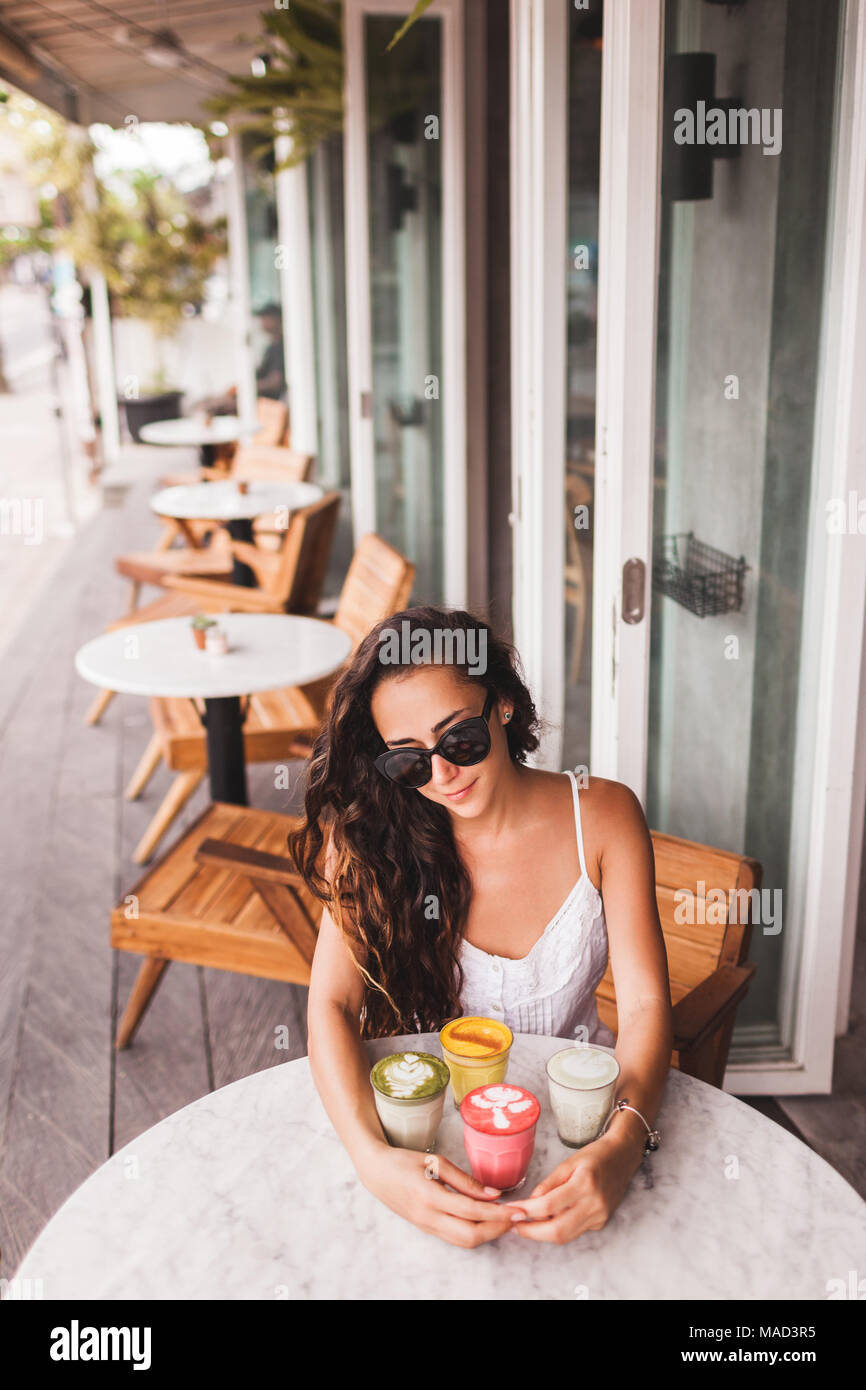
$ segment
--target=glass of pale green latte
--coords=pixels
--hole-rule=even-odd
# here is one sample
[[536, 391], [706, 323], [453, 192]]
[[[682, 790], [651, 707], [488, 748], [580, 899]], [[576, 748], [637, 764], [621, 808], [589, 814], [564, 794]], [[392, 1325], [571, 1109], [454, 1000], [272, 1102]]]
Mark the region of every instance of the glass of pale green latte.
[[427, 1152], [433, 1151], [442, 1116], [446, 1092], [450, 1077], [449, 1069], [444, 1061], [432, 1054], [417, 1052], [403, 1052], [388, 1055], [373, 1065], [370, 1075], [378, 1115], [387, 1138], [393, 1146]]

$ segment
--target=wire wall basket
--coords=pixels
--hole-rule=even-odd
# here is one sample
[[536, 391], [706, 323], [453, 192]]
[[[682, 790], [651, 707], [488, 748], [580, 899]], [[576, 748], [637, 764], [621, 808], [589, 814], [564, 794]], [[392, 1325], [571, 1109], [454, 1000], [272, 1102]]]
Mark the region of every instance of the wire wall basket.
[[748, 567], [743, 556], [736, 559], [717, 549], [695, 539], [694, 532], [658, 536], [653, 566], [653, 579], [656, 588], [701, 618], [742, 610], [744, 597], [744, 575]]

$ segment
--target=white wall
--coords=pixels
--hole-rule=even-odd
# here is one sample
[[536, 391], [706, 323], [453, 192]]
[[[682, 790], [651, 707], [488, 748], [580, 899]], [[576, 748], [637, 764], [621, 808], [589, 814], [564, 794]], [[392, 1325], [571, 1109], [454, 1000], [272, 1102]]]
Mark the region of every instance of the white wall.
[[[166, 339], [158, 346], [152, 328], [140, 320], [115, 319], [113, 325], [116, 382], [122, 397], [127, 379], [136, 378], [140, 395], [147, 394], [161, 357], [168, 380], [168, 389], [180, 389], [187, 393], [189, 399], [225, 391], [235, 381], [235, 355], [231, 325], [226, 315], [225, 320], [211, 321], [199, 317], [184, 322], [173, 337]], [[254, 344], [256, 360], [262, 355], [258, 332]]]

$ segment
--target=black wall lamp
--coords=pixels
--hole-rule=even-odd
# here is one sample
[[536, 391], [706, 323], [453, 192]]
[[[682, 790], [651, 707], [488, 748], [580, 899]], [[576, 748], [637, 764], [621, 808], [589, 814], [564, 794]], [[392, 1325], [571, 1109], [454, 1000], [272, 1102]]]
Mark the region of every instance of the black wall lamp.
[[689, 143], [678, 143], [675, 137], [678, 128], [677, 113], [685, 110], [695, 114], [695, 127], [700, 126], [700, 110], [706, 113], [712, 110], [727, 112], [740, 106], [737, 98], [720, 98], [715, 95], [716, 54], [707, 52], [671, 54], [666, 60], [664, 82], [664, 126], [662, 188], [663, 198], [669, 201], [690, 201], [711, 199], [713, 195], [713, 165], [715, 159], [728, 159], [738, 157], [742, 148], [736, 143], [709, 144], [698, 138]]

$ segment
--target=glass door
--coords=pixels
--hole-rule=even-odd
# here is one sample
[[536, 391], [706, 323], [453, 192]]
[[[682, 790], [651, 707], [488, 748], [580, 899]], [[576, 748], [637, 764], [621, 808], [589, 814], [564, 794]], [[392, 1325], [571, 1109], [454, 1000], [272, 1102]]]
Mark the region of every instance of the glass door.
[[[828, 228], [837, 116], [840, 5], [832, 0], [818, 7], [771, 0], [760, 6], [722, 7], [695, 0], [668, 0], [665, 19], [665, 85], [655, 418], [651, 634], [646, 812], [652, 828], [754, 857], [764, 866], [760, 923], [753, 927], [750, 955], [759, 969], [739, 1012], [731, 1057], [783, 1056], [790, 1044], [803, 926], [799, 919], [807, 857], [816, 665], [803, 642], [816, 486], [816, 412], [827, 278]], [[711, 142], [702, 111], [717, 125]]]
[[[620, 0], [605, 6], [602, 65], [593, 581], [591, 770], [632, 786], [653, 829], [758, 859], [764, 872], [760, 900], [752, 903], [751, 955], [759, 970], [738, 1013], [727, 1084], [739, 1094], [803, 1094], [831, 1089], [834, 1036], [846, 1027], [860, 846], [848, 844], [863, 787], [857, 702], [866, 599], [854, 532], [838, 519], [860, 484], [866, 325], [863, 291], [864, 5], [858, 0], [814, 6], [794, 0], [723, 6], [699, 0]], [[699, 937], [702, 918], [683, 930]]]
[[598, 301], [599, 167], [600, 145], [603, 0], [592, 0], [583, 9], [569, 9], [568, 63], [568, 196], [566, 393], [565, 556], [564, 593], [565, 607], [564, 656], [563, 767], [590, 768], [592, 646], [592, 582], [594, 547], [597, 313]]
[[415, 602], [464, 602], [466, 559], [464, 277], [462, 207], [462, 6], [455, 0], [438, 0], [389, 52], [387, 47], [412, 5], [381, 0], [348, 0], [346, 11], [347, 75], [347, 301], [349, 317], [349, 405], [355, 532], [374, 529], [416, 564]]

